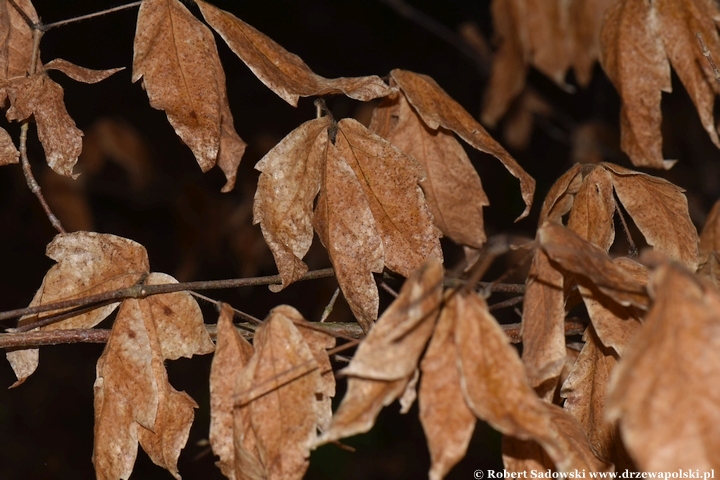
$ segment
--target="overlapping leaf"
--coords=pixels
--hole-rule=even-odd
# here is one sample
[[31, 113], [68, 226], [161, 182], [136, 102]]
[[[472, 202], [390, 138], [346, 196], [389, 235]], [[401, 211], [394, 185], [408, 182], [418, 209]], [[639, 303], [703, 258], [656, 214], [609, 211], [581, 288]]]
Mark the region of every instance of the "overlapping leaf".
[[717, 201], [709, 213], [700, 235], [698, 269], [698, 274], [707, 278], [717, 286], [720, 285], [720, 263], [719, 259], [720, 251], [720, 201]]
[[[323, 118], [304, 123], [259, 162], [258, 167], [262, 172], [254, 206], [254, 222], [260, 223], [265, 237], [273, 252], [285, 286], [298, 278], [308, 269], [302, 260], [312, 241], [312, 223], [329, 254], [340, 286], [353, 312], [366, 332], [377, 317], [379, 299], [372, 272], [380, 273], [384, 266], [407, 276], [430, 255], [442, 258], [439, 240], [440, 233], [432, 223], [432, 216], [418, 184], [424, 175], [417, 162], [380, 137], [371, 133], [355, 120], [344, 119], [336, 124]], [[311, 204], [320, 190], [314, 210]]]
[[680, 469], [697, 469], [708, 472], [720, 466], [716, 452], [720, 450], [718, 424], [720, 393], [715, 382], [707, 381], [720, 375], [717, 343], [720, 306], [720, 298], [715, 287], [699, 281], [679, 266], [669, 264], [658, 267], [651, 276], [649, 289], [654, 301], [641, 330], [628, 347], [610, 382], [607, 404], [608, 419], [619, 420], [623, 441], [639, 468], [647, 471], [674, 471]]
[[[59, 263], [50, 268], [29, 306], [37, 306], [110, 291], [120, 288], [132, 286], [145, 274], [149, 273], [149, 263], [144, 246], [130, 240], [112, 235], [89, 232], [77, 232], [59, 235], [47, 246], [46, 255]], [[42, 328], [56, 329], [91, 328], [108, 316], [120, 304], [114, 303]], [[7, 352], [8, 359], [18, 378], [14, 386], [19, 385], [34, 372], [38, 364], [38, 349], [25, 349]], [[45, 314], [26, 317], [20, 320], [20, 325], [27, 325], [58, 312], [54, 311]]]
[[425, 179], [420, 182], [435, 222], [445, 236], [450, 238], [457, 243], [479, 249], [486, 240], [483, 222], [482, 207], [489, 204], [478, 175], [463, 148], [451, 133], [441, 127], [435, 130], [430, 129], [412, 108], [403, 94], [399, 93], [385, 100], [374, 112], [370, 130], [384, 138], [404, 152], [417, 160], [425, 171]]
[[348, 375], [348, 390], [328, 429], [319, 439], [320, 444], [368, 431], [373, 425], [380, 410], [400, 397], [415, 374], [418, 362], [432, 331], [439, 313], [440, 302], [442, 297], [442, 283], [443, 267], [437, 259], [431, 258], [412, 275], [403, 286], [398, 297], [384, 313], [358, 349], [350, 364], [343, 372]]
[[[0, 4], [0, 103], [4, 102], [3, 84], [13, 78], [24, 76], [31, 71], [33, 48], [33, 35], [32, 30], [23, 17], [9, 1], [3, 0]], [[40, 21], [31, 0], [19, 0], [15, 3], [29, 19], [36, 23]]]
[[[137, 453], [138, 441], [155, 463], [170, 471], [178, 480], [177, 459], [187, 440], [197, 404], [186, 393], [176, 391], [168, 382], [164, 360], [212, 352], [214, 347], [204, 327], [201, 311], [195, 301], [186, 291], [140, 299], [128, 299], [123, 302], [104, 352], [98, 361], [95, 386], [95, 440], [93, 460], [98, 478], [128, 478], [131, 474]], [[172, 278], [162, 274], [149, 274], [148, 284], [166, 283]]]
[[641, 0], [617, 0], [609, 9], [604, 21], [601, 34], [601, 62], [605, 71], [619, 92], [623, 103], [621, 111], [622, 148], [630, 157], [634, 165], [669, 169], [674, 162], [663, 160], [661, 127], [661, 93], [671, 91], [670, 65], [674, 69], [694, 103], [704, 127], [715, 144], [720, 147], [713, 117], [714, 96], [719, 90], [711, 69], [697, 42], [696, 35], [701, 33], [711, 55], [720, 59], [720, 39], [714, 21], [720, 11], [715, 3], [702, 0], [667, 0], [652, 2]]

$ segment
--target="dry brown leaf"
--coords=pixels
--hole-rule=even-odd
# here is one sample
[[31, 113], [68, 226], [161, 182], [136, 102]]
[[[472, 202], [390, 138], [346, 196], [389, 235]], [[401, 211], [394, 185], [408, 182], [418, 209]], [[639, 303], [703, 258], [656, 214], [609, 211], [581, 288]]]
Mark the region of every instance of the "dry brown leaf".
[[576, 78], [580, 86], [587, 87], [592, 79], [593, 68], [600, 55], [600, 32], [604, 15], [613, 0], [571, 0], [569, 8], [569, 32], [571, 37], [573, 66]]
[[632, 305], [643, 309], [647, 309], [648, 301], [645, 285], [623, 267], [613, 263], [607, 253], [598, 246], [583, 239], [565, 227], [556, 223], [548, 222], [538, 229], [538, 239], [543, 249], [553, 261], [558, 263], [565, 269], [576, 274], [585, 276], [605, 294], [621, 305], [626, 306]]
[[443, 255], [439, 239], [441, 234], [434, 225], [432, 215], [418, 183], [425, 175], [419, 164], [382, 138], [370, 132], [356, 120], [346, 118], [337, 123], [336, 154], [352, 168], [367, 199], [383, 244], [385, 266], [407, 278], [431, 255], [441, 260]]
[[63, 101], [64, 93], [62, 87], [53, 81], [43, 72], [32, 76], [15, 78], [7, 87], [11, 105], [5, 114], [9, 121], [22, 121], [33, 115], [37, 125], [38, 136], [45, 152], [47, 164], [56, 172], [63, 175], [77, 177], [72, 172], [82, 148], [82, 133], [67, 112]]
[[224, 86], [217, 77], [221, 67], [213, 35], [209, 29], [192, 15], [179, 0], [147, 0], [142, 3], [139, 10], [134, 47], [132, 82], [142, 79], [151, 104], [154, 108], [165, 111], [171, 124], [178, 135], [192, 150], [203, 172], [215, 166], [220, 146], [222, 106], [225, 97]]
[[379, 296], [372, 272], [380, 273], [384, 265], [384, 249], [368, 201], [352, 168], [345, 162], [340, 148], [327, 140], [327, 133], [323, 133], [326, 142], [325, 161], [321, 191], [317, 201], [313, 224], [332, 262], [338, 283], [353, 313], [365, 332], [369, 332], [378, 314]]
[[[95, 387], [95, 441], [93, 460], [98, 478], [129, 478], [137, 453], [137, 442], [141, 444], [153, 462], [169, 471], [178, 479], [177, 461], [180, 451], [187, 441], [197, 405], [186, 393], [175, 391], [168, 382], [164, 360], [207, 353], [213, 350], [213, 345], [205, 329], [195, 300], [186, 292], [180, 292], [183, 297], [172, 294], [159, 295], [140, 300], [128, 299], [123, 302], [104, 352], [98, 361]], [[151, 274], [148, 281], [165, 283], [169, 277], [163, 274]]]
[[332, 399], [335, 395], [336, 383], [334, 374], [327, 350], [333, 348], [336, 343], [336, 338], [315, 328], [318, 328], [311, 323], [307, 322], [303, 320], [295, 323], [311, 351], [317, 363], [321, 377], [321, 383], [320, 387], [316, 393], [316, 412], [318, 431], [325, 432], [329, 427], [332, 416]]
[[124, 69], [124, 67], [102, 70], [95, 70], [79, 66], [63, 59], [58, 58], [51, 61], [44, 65], [44, 70], [56, 70], [60, 71], [69, 77], [76, 81], [90, 84], [97, 83], [109, 77], [115, 73]]
[[425, 179], [420, 182], [435, 223], [445, 236], [460, 244], [476, 248], [481, 248], [486, 239], [483, 222], [482, 207], [487, 206], [489, 202], [482, 187], [481, 180], [462, 147], [452, 134], [443, 128], [432, 130], [425, 125], [400, 92], [393, 97], [385, 100], [375, 109], [369, 129], [387, 140], [404, 152], [418, 161], [426, 173]]
[[554, 464], [545, 451], [538, 443], [532, 440], [521, 440], [515, 437], [503, 435], [502, 440], [502, 456], [504, 468], [510, 472], [546, 471], [553, 468]]
[[521, 92], [525, 86], [530, 54], [527, 44], [527, 33], [522, 23], [526, 13], [524, 4], [515, 0], [494, 0], [491, 4], [491, 12], [496, 42], [500, 44], [493, 60], [492, 70], [487, 89], [484, 95], [481, 117], [482, 122], [490, 127], [494, 127], [508, 109], [511, 103]]
[[235, 387], [240, 370], [247, 365], [254, 351], [252, 346], [236, 330], [233, 324], [233, 309], [228, 305], [223, 303], [218, 321], [217, 345], [213, 359], [210, 375], [210, 395], [211, 417], [209, 439], [213, 451], [220, 459], [216, 464], [225, 476], [232, 480], [235, 480], [234, 417], [233, 412]]
[[19, 163], [19, 152], [8, 133], [4, 128], [0, 128], [0, 166], [8, 165], [10, 164]]
[[699, 238], [696, 229], [689, 216], [687, 199], [681, 188], [663, 179], [630, 170], [613, 164], [603, 163], [603, 167], [610, 172], [617, 196], [647, 241], [656, 250], [679, 262], [693, 271], [697, 270], [698, 262], [698, 248]]
[[327, 147], [327, 134], [320, 135], [331, 125], [330, 117], [322, 117], [304, 123], [291, 132], [256, 164], [255, 168], [261, 172], [258, 182], [253, 209], [253, 224], [260, 223], [263, 235], [274, 256], [284, 287], [297, 280], [308, 270], [302, 259], [309, 249], [313, 239], [312, 217], [313, 213], [313, 202], [320, 189], [323, 163], [323, 155]]
[[[31, 28], [10, 2], [3, 0], [0, 5], [0, 84], [16, 77], [25, 77], [31, 70], [33, 43], [33, 34]], [[39, 18], [30, 0], [16, 0], [15, 4], [34, 22], [39, 23]], [[0, 99], [0, 103], [4, 102], [4, 95]], [[37, 67], [41, 65], [39, 57]]]
[[473, 292], [453, 296], [448, 302], [456, 302], [456, 324], [454, 336], [458, 354], [462, 391], [468, 406], [480, 418], [502, 433], [524, 440], [535, 440], [542, 446], [553, 461], [559, 472], [574, 470], [597, 471], [607, 470], [608, 466], [595, 455], [586, 436], [577, 420], [557, 406], [543, 401], [536, 395], [527, 380], [522, 363], [501, 327], [488, 311], [484, 300]]
[[393, 91], [377, 76], [329, 79], [317, 75], [297, 56], [289, 52], [268, 37], [230, 13], [213, 6], [203, 1], [196, 1], [205, 19], [220, 35], [232, 50], [268, 88], [293, 106], [297, 106], [299, 97], [318, 96], [333, 94], [344, 94], [351, 98], [362, 101], [366, 101], [389, 95]]
[[613, 191], [613, 183], [610, 174], [602, 168], [594, 168], [588, 174], [584, 176], [583, 183], [575, 196], [568, 220], [568, 228], [576, 233], [581, 237], [608, 251], [614, 240], [615, 234], [613, 218], [616, 206]]
[[523, 218], [528, 215], [535, 187], [535, 180], [529, 176], [499, 143], [495, 141], [477, 121], [454, 100], [430, 77], [404, 70], [394, 69], [391, 75], [403, 92], [411, 105], [429, 128], [436, 130], [440, 127], [453, 131], [474, 148], [494, 156], [501, 161], [507, 170], [520, 181], [521, 195], [527, 207], [517, 220]]
[[651, 276], [650, 289], [654, 302], [646, 317], [641, 331], [628, 347], [625, 355], [615, 371], [608, 388], [607, 413], [609, 420], [619, 420], [624, 443], [640, 469], [647, 471], [674, 471], [680, 469], [698, 469], [702, 472], [720, 468], [720, 461], [716, 453], [720, 450], [719, 413], [720, 393], [716, 383], [708, 380], [720, 376], [720, 362], [717, 346], [720, 341], [717, 327], [720, 322], [720, 297], [714, 287], [698, 281], [694, 276], [677, 265], [665, 264], [656, 269]]
[[371, 430], [379, 411], [401, 396], [416, 372], [418, 361], [433, 330], [439, 311], [442, 294], [442, 283], [443, 267], [437, 259], [431, 257], [420, 269], [416, 270], [403, 286], [398, 297], [383, 314], [358, 349], [349, 366], [342, 371], [348, 378], [348, 390], [328, 429], [318, 440], [318, 445]]
[[522, 358], [531, 385], [542, 390], [542, 397], [552, 398], [556, 383], [565, 362], [565, 332], [564, 328], [565, 310], [565, 303], [563, 289], [564, 282], [563, 273], [552, 264], [545, 252], [537, 248], [527, 279], [523, 305], [522, 326], [523, 354]]
[[422, 376], [419, 391], [419, 415], [427, 441], [431, 457], [431, 468], [429, 474], [431, 480], [442, 479], [458, 461], [465, 456], [476, 422], [475, 416], [466, 404], [462, 394], [457, 364], [458, 360], [454, 336], [455, 323], [457, 315], [454, 311], [458, 303], [452, 303], [442, 310], [426, 353], [420, 365]]
[[224, 70], [219, 69], [223, 74], [218, 80], [221, 85], [223, 95], [221, 101], [220, 143], [218, 152], [217, 165], [223, 172], [226, 178], [226, 184], [221, 188], [221, 192], [225, 193], [229, 192], [234, 188], [236, 181], [238, 168], [244, 154], [247, 144], [239, 136], [235, 130], [234, 125], [234, 120], [230, 109], [225, 86], [225, 81]]
[[536, 68], [554, 81], [559, 85], [564, 85], [564, 79], [571, 62], [571, 50], [568, 21], [568, 11], [567, 2], [563, 0], [524, 0], [526, 11], [523, 18], [526, 24], [532, 63]]
[[617, 427], [617, 422], [609, 422], [604, 417], [606, 391], [610, 376], [618, 361], [617, 357], [610, 349], [603, 346], [594, 329], [591, 325], [586, 331], [583, 338], [585, 343], [572, 371], [563, 385], [561, 395], [565, 398], [564, 409], [577, 418], [586, 433], [591, 444], [600, 457], [615, 464], [616, 471], [634, 470], [632, 463], [623, 447]]
[[254, 337], [255, 359], [245, 367], [249, 372], [244, 374], [245, 378], [253, 378], [250, 388], [245, 389], [246, 384], [238, 383], [236, 393], [236, 407], [245, 408], [256, 437], [259, 459], [267, 473], [268, 478], [291, 479], [302, 479], [309, 464], [309, 450], [316, 437], [316, 392], [321, 389], [322, 382], [317, 362], [303, 337], [293, 323], [291, 317], [302, 317], [291, 307], [281, 306], [275, 308], [261, 326], [257, 329]]
[[600, 59], [604, 70], [619, 92], [622, 100], [621, 115], [621, 148], [631, 159], [635, 166], [649, 166], [657, 168], [670, 168], [673, 164], [663, 160], [660, 129], [661, 121], [661, 92], [671, 92], [670, 65], [665, 54], [661, 37], [657, 31], [658, 21], [654, 14], [652, 5], [644, 0], [617, 1], [607, 9], [601, 32], [601, 52]]
[[[132, 286], [150, 269], [146, 251], [143, 246], [133, 241], [112, 235], [89, 232], [77, 232], [57, 235], [47, 248], [46, 255], [58, 263], [50, 268], [29, 306], [36, 306], [110, 291], [120, 288]], [[45, 327], [46, 330], [82, 328], [91, 328], [108, 316], [119, 304], [113, 303]], [[7, 352], [7, 357], [19, 380], [12, 386], [17, 386], [24, 382], [26, 378], [34, 372], [38, 364], [38, 349], [25, 349]], [[44, 314], [25, 317], [19, 321], [19, 325], [27, 325], [59, 311], [52, 311]]]
[[620, 305], [607, 296], [600, 292], [598, 288], [586, 279], [579, 278], [579, 289], [593, 326], [597, 335], [605, 347], [612, 348], [619, 356], [623, 355], [626, 346], [632, 336], [638, 332], [641, 327], [639, 316], [633, 308]]

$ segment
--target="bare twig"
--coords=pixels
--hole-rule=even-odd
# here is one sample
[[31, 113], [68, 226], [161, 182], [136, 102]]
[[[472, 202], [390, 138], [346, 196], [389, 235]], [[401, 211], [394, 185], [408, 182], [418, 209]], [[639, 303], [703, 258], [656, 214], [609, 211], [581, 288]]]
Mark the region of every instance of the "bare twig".
[[628, 253], [630, 257], [637, 257], [638, 253], [637, 247], [634, 242], [624, 216], [621, 209], [618, 204], [618, 208], [616, 208], [616, 212], [617, 212], [624, 230], [629, 246], [629, 251]]
[[131, 3], [88, 14], [60, 21], [55, 22], [45, 25], [42, 27], [44, 31], [50, 30], [50, 29], [85, 20], [115, 12], [139, 6], [143, 1], [137, 1]]
[[[42, 346], [81, 343], [106, 343], [110, 335], [110, 329], [69, 329], [67, 330], [59, 330], [19, 332], [0, 334], [0, 348], [32, 348]], [[307, 322], [300, 325], [321, 331], [337, 337], [342, 337], [350, 341], [327, 352], [332, 355], [356, 346], [365, 335], [358, 323], [335, 323], [329, 322], [321, 324], [314, 322]], [[586, 326], [581, 320], [574, 318], [565, 320], [565, 335], [569, 336], [582, 334]], [[512, 343], [521, 343], [520, 333], [521, 323], [501, 325]], [[247, 323], [235, 324], [239, 333], [247, 339], [251, 339], [254, 334], [255, 325]], [[217, 339], [217, 324], [208, 324], [204, 326], [212, 338]]]
[[520, 295], [522, 296], [517, 296], [501, 302], [499, 302], [489, 306], [487, 310], [491, 311], [509, 307], [522, 303], [524, 296]]

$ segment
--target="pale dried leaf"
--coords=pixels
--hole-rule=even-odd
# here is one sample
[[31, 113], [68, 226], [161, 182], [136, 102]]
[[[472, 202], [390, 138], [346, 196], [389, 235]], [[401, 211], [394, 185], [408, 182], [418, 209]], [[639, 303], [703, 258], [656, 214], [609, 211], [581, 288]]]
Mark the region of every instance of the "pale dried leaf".
[[[173, 360], [183, 357], [189, 358], [194, 355], [214, 352], [214, 345], [205, 327], [201, 310], [195, 298], [189, 292], [175, 292], [159, 295], [155, 295], [146, 299], [145, 303], [149, 309], [149, 314], [156, 326], [163, 360]], [[178, 283], [176, 279], [169, 275], [161, 273], [151, 273], [146, 280], [146, 285], [154, 285]]]
[[616, 206], [613, 191], [613, 183], [610, 175], [604, 168], [595, 168], [584, 177], [583, 183], [576, 195], [568, 220], [568, 228], [576, 233], [581, 237], [608, 251], [615, 238], [615, 232], [613, 219]]
[[564, 329], [565, 309], [563, 287], [563, 273], [552, 264], [545, 252], [539, 249], [535, 253], [527, 280], [523, 304], [522, 327], [523, 351], [523, 359], [531, 385], [543, 388], [543, 396], [548, 395], [550, 400], [565, 361], [565, 333]]
[[210, 388], [210, 402], [211, 414], [209, 440], [213, 451], [220, 459], [216, 464], [227, 478], [235, 480], [234, 422], [233, 417], [235, 385], [240, 371], [249, 361], [254, 351], [252, 346], [237, 331], [233, 325], [233, 309], [228, 305], [223, 303], [218, 321], [217, 345], [213, 359], [209, 380]]
[[389, 95], [393, 91], [377, 76], [329, 79], [317, 75], [296, 55], [289, 52], [268, 37], [230, 13], [213, 6], [203, 1], [196, 1], [205, 19], [220, 35], [232, 50], [268, 88], [293, 106], [297, 106], [299, 97], [344, 94], [351, 98], [362, 101], [366, 101]]
[[253, 209], [253, 224], [260, 223], [263, 235], [274, 256], [284, 287], [297, 280], [307, 271], [307, 266], [301, 261], [309, 249], [313, 239], [313, 202], [320, 189], [322, 171], [323, 155], [327, 147], [327, 135], [321, 133], [329, 127], [331, 122], [329, 117], [322, 117], [304, 123], [291, 132], [256, 164], [255, 168], [261, 172], [258, 182]]
[[568, 26], [568, 9], [566, 0], [524, 0], [527, 9], [523, 18], [526, 25], [530, 49], [532, 53], [531, 59], [533, 66], [546, 75], [558, 84], [564, 87], [564, 78], [571, 62], [571, 47]]
[[634, 171], [613, 164], [603, 163], [603, 167], [610, 172], [617, 196], [649, 244], [656, 250], [681, 263], [694, 272], [698, 265], [698, 248], [699, 238], [696, 229], [689, 216], [687, 199], [681, 188], [663, 179]]
[[433, 218], [418, 182], [425, 176], [419, 164], [382, 138], [370, 132], [356, 120], [347, 118], [339, 121], [335, 146], [337, 153], [353, 170], [366, 197], [383, 245], [385, 264], [388, 268], [407, 277], [431, 255], [442, 260], [442, 251], [439, 239], [441, 234], [433, 223]]
[[302, 478], [309, 464], [309, 449], [316, 436], [316, 423], [315, 394], [322, 383], [317, 363], [305, 340], [286, 313], [293, 307], [282, 306], [274, 309], [262, 325], [255, 331], [254, 342], [256, 361], [249, 364], [247, 368], [252, 367], [252, 388], [236, 393], [236, 407], [247, 406], [252, 428], [256, 436], [259, 458], [267, 472], [269, 478]]
[[209, 29], [192, 15], [179, 0], [147, 0], [142, 3], [139, 9], [134, 47], [132, 81], [136, 83], [141, 77], [152, 107], [166, 112], [169, 121], [177, 134], [191, 149], [203, 173], [215, 165], [220, 147], [222, 104], [224, 97], [224, 86], [218, 81], [217, 72], [220, 63], [213, 35]]
[[233, 117], [229, 105], [225, 89], [224, 72], [223, 73], [222, 87], [223, 93], [223, 97], [221, 101], [220, 145], [218, 153], [217, 164], [223, 172], [226, 178], [226, 182], [220, 191], [224, 193], [230, 192], [234, 188], [237, 176], [237, 171], [247, 145], [239, 136], [235, 130]]
[[643, 309], [647, 309], [648, 301], [645, 285], [632, 274], [628, 273], [624, 267], [614, 264], [606, 252], [597, 246], [581, 238], [565, 227], [548, 221], [538, 231], [538, 240], [551, 259], [570, 272], [587, 277], [605, 294], [621, 305], [626, 306], [632, 305]]
[[577, 420], [555, 405], [544, 402], [536, 395], [527, 380], [522, 363], [501, 327], [487, 310], [487, 305], [481, 297], [472, 292], [453, 296], [448, 302], [457, 302], [454, 338], [457, 349], [462, 391], [468, 406], [480, 418], [505, 435], [511, 435], [523, 440], [535, 440], [542, 446], [553, 461], [558, 471], [584, 470], [589, 471], [604, 471], [609, 467], [595, 455], [586, 436]]
[[137, 454], [139, 424], [153, 427], [157, 413], [160, 387], [154, 371], [152, 346], [154, 342], [146, 328], [137, 301], [131, 299], [123, 304], [114, 323], [112, 332], [104, 351], [97, 364], [97, 378], [94, 385], [94, 406], [95, 414], [93, 462], [98, 479], [115, 480], [119, 478], [127, 479], [132, 472]]
[[654, 302], [644, 321], [643, 328], [628, 347], [625, 355], [615, 371], [608, 388], [607, 413], [609, 420], [620, 420], [620, 427], [625, 445], [640, 469], [647, 471], [674, 471], [680, 469], [697, 469], [704, 471], [720, 468], [720, 460], [716, 454], [720, 449], [719, 417], [720, 392], [716, 383], [708, 380], [720, 376], [720, 362], [718, 358], [720, 297], [714, 287], [700, 282], [688, 272], [676, 265], [666, 264], [656, 269], [651, 276], [650, 287]]
[[492, 70], [487, 89], [484, 94], [483, 105], [481, 116], [482, 122], [490, 127], [495, 127], [500, 118], [506, 113], [511, 103], [521, 92], [525, 86], [530, 53], [528, 46], [527, 32], [523, 24], [523, 20], [526, 15], [524, 2], [519, 2], [515, 0], [494, 0], [491, 4], [491, 13], [496, 40], [500, 45], [493, 59]]
[[462, 394], [457, 363], [457, 354], [454, 337], [455, 320], [457, 315], [453, 310], [457, 307], [457, 303], [452, 303], [442, 310], [426, 353], [420, 365], [422, 376], [419, 391], [419, 415], [427, 441], [431, 459], [430, 480], [442, 479], [458, 461], [465, 456], [476, 422], [475, 416], [466, 404]]
[[44, 65], [45, 70], [56, 70], [60, 71], [69, 77], [76, 81], [90, 84], [97, 83], [109, 77], [115, 73], [124, 69], [124, 67], [102, 70], [95, 70], [79, 66], [63, 59], [57, 58]]
[[[25, 77], [31, 70], [33, 43], [33, 35], [32, 30], [25, 20], [7, 0], [3, 0], [0, 5], [0, 83], [16, 77]], [[16, 0], [15, 4], [34, 22], [38, 23], [39, 19], [31, 0]], [[38, 66], [41, 65], [38, 57]], [[0, 98], [1, 103], [5, 98]]]
[[596, 334], [604, 346], [613, 349], [618, 356], [622, 356], [630, 338], [640, 330], [641, 326], [639, 316], [633, 308], [620, 305], [609, 297], [600, 292], [598, 288], [588, 280], [579, 278], [579, 289]]
[[482, 247], [486, 239], [483, 222], [482, 207], [489, 204], [479, 177], [463, 148], [451, 133], [441, 127], [434, 131], [425, 125], [401, 93], [387, 99], [375, 109], [369, 129], [387, 140], [405, 153], [418, 161], [426, 173], [425, 179], [420, 182], [435, 223], [445, 236], [460, 244], [478, 248]]
[[[57, 262], [46, 274], [30, 305], [37, 306], [110, 291], [134, 285], [149, 269], [149, 261], [144, 247], [134, 241], [113, 235], [90, 232], [77, 232], [68, 234], [58, 234], [47, 247], [46, 255]], [[44, 327], [45, 330], [91, 328], [103, 320], [117, 307], [119, 303], [113, 303]], [[25, 349], [7, 352], [7, 357], [19, 380], [13, 386], [20, 384], [37, 369], [38, 356], [37, 349]], [[20, 320], [19, 325], [27, 325], [59, 312], [51, 311], [40, 315], [27, 316]]]
[[410, 377], [417, 367], [419, 359], [431, 335], [440, 310], [442, 295], [442, 287], [443, 267], [437, 258], [431, 258], [415, 272], [404, 284], [397, 298], [386, 310], [358, 348], [349, 366], [341, 371], [344, 375], [380, 380], [396, 380]]
[[563, 385], [561, 395], [565, 398], [564, 409], [572, 414], [579, 422], [588, 436], [589, 441], [600, 457], [615, 464], [617, 471], [623, 471], [632, 466], [622, 444], [616, 422], [609, 422], [604, 417], [606, 391], [610, 376], [618, 361], [617, 356], [608, 348], [603, 346], [591, 325], [586, 331], [583, 338], [585, 343], [572, 371]]
[[266, 480], [268, 476], [267, 472], [260, 459], [258, 443], [251, 418], [250, 404], [237, 405], [236, 401], [239, 396], [253, 388], [255, 372], [259, 358], [253, 354], [237, 375], [233, 397], [233, 420], [234, 468], [235, 478], [241, 480]]
[[72, 171], [82, 149], [82, 133], [67, 112], [64, 103], [64, 92], [61, 86], [54, 82], [44, 72], [36, 75], [18, 78], [9, 84], [8, 90], [11, 106], [6, 113], [7, 120], [16, 121], [26, 120], [32, 114], [35, 118], [38, 136], [45, 152], [47, 163], [53, 170], [62, 175], [76, 177]]
[[316, 409], [317, 425], [320, 432], [326, 431], [329, 427], [332, 416], [332, 399], [335, 395], [336, 384], [333, 370], [327, 350], [333, 348], [336, 343], [336, 339], [329, 334], [314, 328], [310, 328], [315, 325], [304, 320], [295, 323], [311, 351], [317, 363], [321, 377], [321, 383], [316, 393]]
[[0, 128], [0, 166], [19, 163], [19, 152], [8, 133], [4, 128]]
[[615, 2], [607, 9], [601, 31], [601, 52], [600, 59], [604, 70], [620, 94], [622, 100], [621, 115], [621, 148], [631, 159], [634, 165], [668, 169], [673, 164], [663, 160], [662, 150], [661, 121], [661, 92], [671, 92], [670, 65], [666, 56], [659, 28], [659, 21], [652, 5], [645, 0], [628, 0]]
[[501, 161], [507, 170], [520, 181], [521, 195], [527, 207], [517, 220], [523, 218], [528, 215], [535, 187], [535, 180], [529, 176], [499, 143], [495, 141], [477, 121], [454, 100], [430, 77], [399, 69], [394, 69], [391, 74], [415, 110], [429, 128], [436, 130], [440, 127], [453, 131], [474, 148], [494, 156]]
[[372, 272], [380, 273], [384, 265], [384, 249], [368, 201], [354, 171], [346, 162], [339, 147], [325, 139], [326, 144], [325, 161], [322, 188], [316, 205], [313, 223], [320, 239], [327, 250], [333, 265], [338, 283], [353, 313], [365, 332], [368, 332], [377, 318], [379, 305], [379, 296]]
[[571, 0], [569, 8], [569, 18], [568, 25], [572, 43], [572, 60], [575, 76], [580, 86], [587, 87], [592, 79], [593, 68], [600, 55], [600, 32], [605, 12], [611, 4], [613, 0]]
[[419, 369], [415, 369], [413, 374], [407, 384], [404, 391], [398, 400], [401, 408], [400, 411], [401, 414], [406, 414], [409, 412], [418, 396], [417, 389], [417, 384], [419, 380], [420, 374]]

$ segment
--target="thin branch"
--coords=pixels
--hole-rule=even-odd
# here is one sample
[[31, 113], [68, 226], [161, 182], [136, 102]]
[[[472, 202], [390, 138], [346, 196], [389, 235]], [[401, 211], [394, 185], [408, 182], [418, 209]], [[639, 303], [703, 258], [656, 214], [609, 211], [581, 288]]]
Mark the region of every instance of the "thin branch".
[[143, 1], [137, 1], [131, 3], [88, 14], [48, 24], [42, 27], [44, 31], [50, 30], [50, 29], [85, 20], [115, 12], [139, 6]]
[[[57, 330], [5, 333], [0, 335], [0, 348], [33, 348], [42, 346], [81, 343], [106, 343], [110, 335], [110, 329], [69, 329], [67, 330]], [[329, 351], [329, 354], [334, 354], [352, 347], [356, 346], [365, 335], [358, 323], [326, 323], [308, 322], [300, 325], [313, 328], [338, 337], [343, 337], [351, 341]], [[571, 318], [565, 320], [565, 335], [569, 336], [582, 334], [586, 327], [586, 323], [576, 318]], [[520, 323], [501, 325], [512, 343], [521, 343], [520, 333], [521, 327]], [[235, 324], [238, 332], [247, 339], [252, 339], [255, 326], [247, 323]], [[217, 324], [206, 324], [205, 328], [214, 340], [217, 336]]]
[[[145, 298], [152, 295], [182, 291], [198, 290], [224, 289], [254, 286], [278, 284], [282, 282], [280, 275], [211, 281], [203, 281], [179, 283], [152, 285], [138, 285], [89, 296], [72, 299], [39, 306], [22, 308], [4, 312], [0, 312], [0, 321], [27, 315], [33, 315], [50, 311], [94, 304], [111, 300], [118, 301], [128, 298]], [[333, 268], [327, 268], [306, 273], [300, 280], [310, 280], [330, 277], [334, 275]]]
[[488, 309], [490, 311], [498, 310], [503, 308], [507, 308], [523, 302], [524, 297], [522, 294], [521, 296], [517, 296], [509, 299], [489, 306]]
[[717, 82], [720, 83], [720, 71], [716, 65], [712, 57], [711, 53], [707, 47], [702, 37], [702, 34], [698, 32], [696, 35], [697, 38], [702, 50], [702, 54], [706, 57], [713, 71], [714, 77]]

